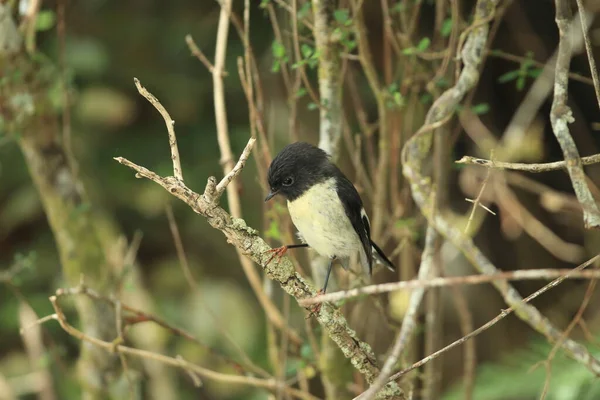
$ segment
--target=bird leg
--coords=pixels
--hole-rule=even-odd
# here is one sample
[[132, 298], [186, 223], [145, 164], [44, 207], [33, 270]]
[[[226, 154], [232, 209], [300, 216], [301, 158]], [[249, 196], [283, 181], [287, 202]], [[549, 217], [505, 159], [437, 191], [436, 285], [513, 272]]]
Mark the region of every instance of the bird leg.
[[[317, 296], [323, 294], [325, 294], [333, 264], [334, 261], [336, 257], [335, 256], [330, 259], [327, 271], [323, 288], [321, 289], [317, 292]], [[322, 304], [323, 303], [318, 303], [313, 306], [310, 310], [310, 314], [306, 317], [309, 318], [316, 314], [320, 311]]]
[[273, 259], [273, 258], [277, 257], [278, 261], [285, 255], [288, 249], [298, 248], [303, 247], [308, 247], [308, 244], [304, 243], [302, 244], [286, 245], [276, 248], [271, 249], [266, 251], [266, 253], [272, 253], [272, 255], [266, 263], [265, 265], [268, 265]]

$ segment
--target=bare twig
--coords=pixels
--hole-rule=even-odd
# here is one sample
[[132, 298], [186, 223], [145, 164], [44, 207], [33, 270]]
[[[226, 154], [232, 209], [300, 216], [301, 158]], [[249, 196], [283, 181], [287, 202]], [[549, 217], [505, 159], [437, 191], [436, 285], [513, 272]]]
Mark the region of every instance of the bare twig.
[[169, 139], [169, 143], [171, 151], [171, 156], [173, 163], [174, 176], [183, 182], [183, 178], [177, 142], [174, 130], [174, 125], [175, 121], [172, 120], [168, 112], [163, 105], [159, 102], [157, 98], [144, 87], [143, 87], [138, 79], [134, 77], [134, 82], [138, 92], [154, 106], [164, 119], [167, 128]]
[[[567, 168], [566, 161], [561, 161], [545, 163], [510, 163], [493, 160], [489, 160], [468, 156], [464, 156], [459, 160], [454, 162], [458, 164], [467, 164], [484, 166], [484, 167], [492, 169], [506, 169], [523, 171], [533, 173], [539, 173], [559, 170]], [[581, 158], [582, 165], [591, 165], [600, 163], [600, 154], [597, 154]]]
[[528, 269], [526, 270], [518, 270], [507, 272], [501, 272], [490, 275], [472, 275], [448, 277], [440, 277], [425, 279], [417, 279], [406, 281], [392, 282], [366, 286], [347, 290], [323, 294], [298, 302], [303, 306], [309, 306], [315, 304], [326, 302], [334, 302], [356, 298], [370, 295], [422, 288], [483, 284], [498, 280], [514, 281], [537, 280], [551, 280], [556, 278], [565, 276], [569, 279], [600, 279], [600, 272], [595, 270], [590, 271], [574, 272], [570, 269]]
[[[191, 35], [189, 34], [185, 36], [185, 40], [190, 50], [192, 55], [193, 55], [201, 62], [202, 62], [207, 69], [211, 74], [214, 72], [214, 67], [195, 42]], [[221, 71], [222, 76], [226, 76], [228, 75], [226, 71]]]
[[600, 84], [598, 76], [598, 72], [596, 68], [595, 61], [591, 44], [588, 34], [587, 30], [587, 26], [585, 14], [585, 11], [582, 0], [576, 0], [577, 2], [581, 24], [583, 37], [585, 45], [587, 56], [589, 62], [590, 70], [592, 76], [593, 84], [595, 90], [596, 100], [600, 109]]
[[[176, 248], [176, 252], [185, 277], [192, 290], [196, 292], [200, 297], [204, 296], [192, 274], [185, 252], [177, 224], [170, 205], [169, 205], [166, 210], [170, 228]], [[253, 363], [247, 354], [231, 336], [221, 324], [218, 317], [205, 301], [204, 307], [210, 316], [214, 325], [229, 343], [237, 352], [244, 365], [247, 369], [265, 378], [271, 378], [271, 376], [263, 369]], [[235, 369], [242, 369], [238, 362], [233, 362]], [[219, 354], [220, 358], [225, 359], [225, 358]], [[231, 364], [231, 360], [225, 360]]]
[[[401, 371], [390, 377], [390, 381], [398, 379], [414, 369], [418, 368], [448, 351], [462, 344], [485, 331], [512, 313], [513, 312], [518, 311], [512, 306], [507, 309], [501, 311], [499, 315], [469, 334], [462, 337], [447, 346], [415, 363], [411, 366]], [[565, 274], [556, 279], [522, 300], [524, 304], [528, 303], [542, 294], [562, 283], [566, 279], [571, 278], [571, 274], [575, 274], [580, 273], [584, 269], [591, 265], [599, 259], [600, 259], [600, 255], [596, 255], [596, 256], [585, 262], [574, 269], [570, 270]]]
[[[407, 311], [404, 317], [401, 329], [397, 336], [391, 352], [381, 370], [380, 374], [367, 391], [363, 392], [360, 396], [356, 397], [357, 400], [369, 400], [374, 398], [377, 393], [385, 384], [387, 380], [392, 374], [400, 355], [409, 342], [416, 326], [417, 318], [417, 314], [425, 293], [425, 288], [417, 288], [411, 295]], [[419, 271], [419, 280], [427, 280], [432, 272], [434, 263], [435, 245], [438, 234], [430, 225], [427, 230], [425, 248], [422, 257], [421, 265]]]
[[[117, 343], [104, 341], [88, 335], [78, 330], [68, 323], [66, 317], [63, 312], [58, 303], [58, 299], [67, 292], [59, 290], [56, 295], [49, 298], [55, 311], [60, 326], [70, 335], [76, 338], [104, 349], [109, 352], [115, 352], [119, 354], [127, 355], [152, 360], [183, 369], [190, 374], [195, 374], [200, 377], [230, 384], [249, 386], [267, 389], [274, 392], [280, 385], [286, 385], [273, 380], [266, 380], [249, 376], [233, 375], [221, 373], [204, 368], [186, 361], [180, 357], [174, 358], [150, 351], [138, 349], [122, 345]], [[303, 392], [292, 388], [286, 387], [286, 391], [297, 398], [315, 400], [316, 398], [308, 393]]]
[[384, 90], [380, 82], [370, 47], [364, 19], [364, 10], [362, 1], [352, 0], [351, 3], [353, 7], [355, 23], [354, 23], [360, 62], [363, 69], [371, 90], [376, 100], [379, 130], [377, 166], [374, 172], [374, 179], [377, 184], [374, 188], [373, 203], [373, 210], [371, 222], [371, 235], [377, 240], [382, 232], [384, 223], [384, 216], [388, 207], [386, 207], [388, 174], [390, 157], [388, 123], [388, 115], [384, 97]]
[[[488, 170], [477, 197], [473, 202], [472, 200], [473, 206], [470, 214], [464, 231], [467, 233], [469, 232], [469, 229], [474, 217], [477, 207], [480, 206], [490, 213], [496, 215], [490, 209], [480, 203], [490, 177], [491, 171], [492, 170]], [[493, 161], [493, 151], [491, 155]], [[469, 198], [465, 200], [470, 201]]]
[[[555, 0], [556, 8], [556, 21], [559, 31], [559, 45], [555, 72], [554, 95], [550, 115], [553, 131], [560, 145], [564, 155], [567, 168], [576, 195], [583, 208], [584, 218], [584, 224], [586, 228], [600, 228], [600, 212], [590, 191], [585, 180], [585, 176], [576, 145], [569, 131], [568, 124], [574, 122], [571, 110], [567, 104], [569, 79], [568, 74], [572, 53], [570, 40], [568, 36], [568, 29], [571, 13], [569, 4], [564, 0]], [[585, 26], [582, 27], [585, 32]]]
[[[460, 249], [475, 268], [485, 275], [496, 274], [498, 270], [471, 240], [455, 227], [452, 219], [445, 216], [434, 215], [428, 200], [433, 190], [430, 179], [422, 174], [423, 163], [428, 159], [432, 141], [431, 125], [451, 115], [467, 92], [473, 88], [479, 79], [479, 66], [488, 35], [488, 25], [480, 22], [489, 20], [499, 0], [478, 0], [473, 25], [478, 27], [470, 31], [461, 54], [464, 65], [455, 86], [447, 90], [436, 100], [427, 114], [426, 123], [405, 145], [402, 152], [403, 166], [403, 173], [410, 182], [413, 198], [428, 221], [450, 242]], [[552, 342], [559, 340], [560, 332], [535, 307], [525, 303], [517, 291], [506, 281], [492, 281], [495, 287], [508, 305], [515, 308], [517, 316]], [[570, 356], [596, 374], [600, 375], [600, 363], [584, 346], [570, 339], [565, 339], [561, 348]]]

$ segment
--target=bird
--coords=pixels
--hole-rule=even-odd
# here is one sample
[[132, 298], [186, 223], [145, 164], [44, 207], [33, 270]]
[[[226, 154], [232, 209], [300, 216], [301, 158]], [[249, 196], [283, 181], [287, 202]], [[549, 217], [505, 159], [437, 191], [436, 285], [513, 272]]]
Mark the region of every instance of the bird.
[[350, 259], [357, 254], [364, 273], [371, 277], [374, 260], [393, 271], [397, 269], [371, 237], [370, 222], [361, 198], [354, 185], [332, 161], [329, 154], [317, 146], [304, 142], [294, 142], [284, 147], [274, 158], [269, 166], [267, 179], [269, 187], [269, 192], [264, 201], [267, 202], [278, 195], [286, 199], [289, 213], [302, 243], [287, 245], [270, 250], [274, 255], [283, 256], [289, 248], [310, 247], [322, 256], [330, 258], [323, 287], [319, 292], [325, 294], [334, 260], [339, 260], [344, 269], [348, 269]]

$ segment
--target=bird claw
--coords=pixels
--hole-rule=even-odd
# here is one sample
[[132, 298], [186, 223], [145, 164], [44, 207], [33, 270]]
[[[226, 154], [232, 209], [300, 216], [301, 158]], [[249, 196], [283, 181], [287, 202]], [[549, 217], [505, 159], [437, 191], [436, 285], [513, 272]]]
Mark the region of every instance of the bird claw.
[[[309, 310], [309, 314], [307, 315], [306, 319], [308, 319], [312, 317], [317, 315], [320, 311], [322, 306], [322, 303], [318, 303], [307, 310]], [[325, 294], [324, 293], [323, 289], [321, 289], [317, 292], [317, 296], [323, 294]]]
[[276, 256], [279, 262], [281, 258], [285, 255], [288, 249], [288, 246], [281, 246], [281, 247], [270, 249], [265, 252], [266, 253], [272, 253], [272, 255], [266, 263], [265, 265], [268, 265]]

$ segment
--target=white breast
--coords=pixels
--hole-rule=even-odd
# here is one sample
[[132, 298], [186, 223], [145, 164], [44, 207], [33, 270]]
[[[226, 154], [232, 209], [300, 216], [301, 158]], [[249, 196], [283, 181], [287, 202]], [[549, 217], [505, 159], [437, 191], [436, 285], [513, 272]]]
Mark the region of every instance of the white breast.
[[331, 178], [324, 182], [313, 186], [300, 197], [288, 203], [288, 208], [293, 222], [300, 234], [301, 239], [321, 255], [329, 257], [336, 256], [340, 258], [349, 257], [359, 251], [361, 244], [360, 240], [345, 212], [336, 190], [335, 179]]

